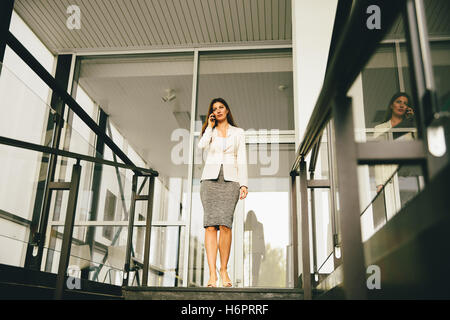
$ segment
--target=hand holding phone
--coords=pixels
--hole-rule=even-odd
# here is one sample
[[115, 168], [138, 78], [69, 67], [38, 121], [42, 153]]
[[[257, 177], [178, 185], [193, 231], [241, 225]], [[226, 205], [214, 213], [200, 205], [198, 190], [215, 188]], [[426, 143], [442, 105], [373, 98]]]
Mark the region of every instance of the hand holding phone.
[[408, 105], [406, 109], [406, 113], [405, 115], [407, 119], [409, 119], [413, 117], [414, 116], [414, 112], [413, 108], [412, 108], [409, 106]]
[[214, 127], [216, 119], [214, 114], [210, 114], [208, 121], [208, 124], [211, 128]]

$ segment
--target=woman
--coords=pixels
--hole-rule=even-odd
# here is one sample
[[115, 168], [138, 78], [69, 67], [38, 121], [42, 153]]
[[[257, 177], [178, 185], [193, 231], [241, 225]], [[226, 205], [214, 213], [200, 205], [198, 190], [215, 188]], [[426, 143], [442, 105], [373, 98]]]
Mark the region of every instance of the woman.
[[[375, 126], [376, 131], [373, 137], [377, 140], [414, 140], [411, 130], [415, 128], [414, 111], [409, 105], [410, 99], [408, 95], [402, 91], [393, 95], [389, 103], [385, 121], [379, 125]], [[388, 220], [395, 214], [402, 205], [399, 186], [400, 172], [397, 164], [390, 164], [386, 165], [376, 165], [374, 169], [377, 192], [379, 193], [384, 189], [383, 193], [380, 198], [382, 202], [378, 205], [374, 205], [374, 219], [378, 221], [377, 224], [382, 221], [384, 217]]]
[[[202, 135], [198, 144], [198, 148], [206, 148], [208, 152], [201, 178], [200, 195], [204, 211], [205, 245], [210, 275], [207, 287], [216, 287], [217, 278], [216, 267], [217, 250], [219, 250], [221, 266], [219, 274], [223, 287], [231, 287], [232, 283], [228, 275], [227, 266], [231, 247], [233, 215], [238, 199], [244, 200], [248, 194], [246, 150], [244, 130], [236, 126], [229, 107], [225, 100], [221, 98], [215, 98], [210, 103], [205, 123], [202, 128]], [[219, 241], [217, 241], [217, 233], [220, 229]]]
[[[414, 117], [414, 110], [409, 106], [410, 98], [408, 94], [404, 92], [395, 93], [390, 100], [386, 113], [385, 122], [375, 126], [374, 138], [377, 140], [391, 140], [389, 136], [391, 129], [400, 129], [399, 131], [394, 131], [392, 134], [392, 139], [407, 140], [413, 140], [414, 138], [411, 132], [407, 132], [408, 130], [402, 131], [401, 128], [415, 128]], [[391, 176], [397, 168], [397, 165], [383, 165], [375, 167], [375, 177], [377, 189], [377, 194], [382, 190], [383, 186]]]

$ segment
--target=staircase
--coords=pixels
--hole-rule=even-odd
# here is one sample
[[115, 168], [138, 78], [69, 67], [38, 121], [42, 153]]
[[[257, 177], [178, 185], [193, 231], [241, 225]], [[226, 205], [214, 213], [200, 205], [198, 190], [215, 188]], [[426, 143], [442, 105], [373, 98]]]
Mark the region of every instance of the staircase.
[[[56, 285], [56, 274], [0, 264], [0, 300], [13, 300], [17, 299], [24, 300], [46, 300], [53, 299]], [[64, 299], [69, 300], [123, 300], [121, 287], [87, 280], [81, 279], [81, 289], [65, 290], [64, 295]]]
[[187, 288], [181, 287], [124, 287], [122, 292], [125, 300], [303, 300], [303, 290], [299, 289], [258, 288], [205, 288], [189, 287]]
[[[190, 287], [186, 288], [182, 287], [122, 287], [81, 279], [81, 289], [65, 290], [63, 299], [70, 300], [303, 300], [303, 291], [299, 289], [257, 288], [206, 288]], [[0, 300], [46, 300], [53, 299], [56, 283], [56, 274], [0, 264]]]

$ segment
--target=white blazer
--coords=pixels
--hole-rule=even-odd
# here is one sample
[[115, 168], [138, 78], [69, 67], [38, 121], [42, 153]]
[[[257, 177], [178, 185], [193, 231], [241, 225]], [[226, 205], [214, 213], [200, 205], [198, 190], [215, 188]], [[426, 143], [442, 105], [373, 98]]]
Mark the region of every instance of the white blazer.
[[[376, 165], [374, 168], [375, 174], [375, 178], [376, 186], [381, 185], [386, 183], [387, 181], [397, 169], [399, 165], [393, 164], [387, 165]], [[376, 130], [373, 136], [373, 139], [378, 141], [387, 140], [392, 140], [392, 138], [389, 131], [392, 127], [391, 120], [389, 120], [374, 127]], [[409, 132], [396, 139], [400, 141], [403, 140], [415, 140], [411, 132]]]
[[213, 129], [208, 126], [204, 132], [198, 144], [198, 148], [205, 149], [208, 151], [200, 182], [201, 181], [207, 179], [217, 179], [220, 171], [221, 164], [223, 164], [223, 168], [224, 180], [239, 182], [240, 186], [244, 186], [248, 187], [247, 160], [245, 141], [245, 133], [243, 129], [233, 126], [230, 123], [227, 132], [225, 151], [223, 148], [222, 139], [215, 139], [220, 136], [218, 131], [215, 127]]

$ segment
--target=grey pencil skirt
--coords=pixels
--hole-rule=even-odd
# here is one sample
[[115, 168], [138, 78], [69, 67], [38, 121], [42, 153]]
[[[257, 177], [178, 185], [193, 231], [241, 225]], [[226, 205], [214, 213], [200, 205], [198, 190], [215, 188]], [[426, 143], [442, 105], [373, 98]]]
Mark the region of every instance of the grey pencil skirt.
[[223, 165], [221, 165], [219, 175], [217, 179], [206, 180], [202, 180], [200, 184], [200, 195], [204, 211], [204, 228], [214, 226], [217, 230], [221, 224], [231, 229], [232, 227], [235, 208], [240, 196], [240, 186], [239, 182], [231, 181], [225, 181], [223, 173]]

